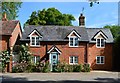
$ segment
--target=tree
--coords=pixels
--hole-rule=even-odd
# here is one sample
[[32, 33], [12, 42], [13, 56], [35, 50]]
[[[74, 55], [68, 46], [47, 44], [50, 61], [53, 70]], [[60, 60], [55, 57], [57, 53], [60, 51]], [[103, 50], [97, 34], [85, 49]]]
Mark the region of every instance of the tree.
[[113, 60], [114, 64], [113, 65], [116, 70], [120, 70], [120, 60], [119, 62], [120, 58], [120, 26], [114, 25], [115, 26], [111, 26], [107, 25], [108, 26], [104, 26], [104, 28], [109, 28], [111, 31], [113, 35], [114, 41], [113, 51], [114, 57], [113, 55], [114, 62]]
[[22, 45], [20, 45], [19, 49], [19, 53], [20, 59], [19, 60], [20, 64], [22, 62], [27, 62], [27, 63], [31, 62], [31, 53], [29, 51], [28, 46]]
[[[19, 16], [17, 15], [19, 11], [19, 7], [20, 9], [21, 7], [22, 2], [2, 2], [1, 6], [2, 4], [1, 8], [2, 6], [2, 10], [0, 12], [3, 14], [1, 14], [2, 16], [5, 12], [7, 15], [8, 20], [14, 20]], [[2, 19], [1, 16], [0, 19]]]
[[54, 8], [50, 8], [46, 9], [40, 10], [37, 12], [36, 11], [32, 12], [32, 13], [30, 17], [30, 20], [29, 18], [25, 24], [32, 25], [59, 25], [63, 26], [61, 25], [66, 26], [72, 26], [72, 21], [76, 20], [75, 19], [71, 14], [62, 14], [61, 12]]

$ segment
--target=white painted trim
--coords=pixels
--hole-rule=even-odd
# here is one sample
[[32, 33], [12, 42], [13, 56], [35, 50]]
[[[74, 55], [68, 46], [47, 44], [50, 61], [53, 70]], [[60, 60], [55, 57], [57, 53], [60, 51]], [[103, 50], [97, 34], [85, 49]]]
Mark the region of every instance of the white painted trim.
[[[77, 57], [79, 56], [69, 56], [69, 64], [72, 65], [77, 65], [79, 63], [75, 63], [75, 57], [79, 58]], [[73, 57], [73, 63], [70, 63], [70, 58]]]
[[34, 35], [35, 31], [39, 37], [42, 37], [35, 28], [28, 37], [31, 37], [33, 33]]
[[[50, 53], [53, 49], [57, 50], [57, 52], [61, 54], [61, 53], [58, 48], [57, 49], [54, 45], [47, 53]], [[53, 53], [53, 52], [52, 51], [52, 53]]]
[[[38, 36], [31, 36], [30, 39], [30, 46], [35, 47], [39, 47], [40, 46], [40, 42], [39, 41], [39, 45], [36, 45], [36, 37], [40, 37]], [[32, 37], [34, 37], [35, 39], [35, 45], [32, 45]]]
[[100, 31], [94, 38], [95, 39], [97, 39], [98, 36], [101, 35], [106, 39], [108, 38], [103, 34], [104, 33]]
[[[105, 56], [96, 56], [96, 64], [105, 64]], [[97, 57], [100, 57], [100, 63], [97, 63]], [[103, 57], [103, 63], [101, 63], [101, 57]]]
[[[101, 46], [101, 39], [104, 39], [102, 38], [97, 38], [96, 41], [96, 46], [97, 48], [105, 48], [105, 39], [104, 40], [104, 46], [102, 47]], [[100, 47], [98, 46], [97, 45], [97, 40], [100, 39]]]
[[71, 37], [71, 36], [74, 32], [76, 34], [78, 38], [80, 38], [82, 37], [78, 34], [77, 33], [74, 29], [67, 37], [69, 37], [67, 38]]
[[70, 36], [69, 39], [69, 47], [79, 47], [79, 41], [78, 42], [78, 46], [72, 46], [70, 44], [70, 38], [73, 38], [73, 45], [75, 44], [75, 38], [78, 38], [78, 40], [80, 39], [78, 37], [74, 36]]

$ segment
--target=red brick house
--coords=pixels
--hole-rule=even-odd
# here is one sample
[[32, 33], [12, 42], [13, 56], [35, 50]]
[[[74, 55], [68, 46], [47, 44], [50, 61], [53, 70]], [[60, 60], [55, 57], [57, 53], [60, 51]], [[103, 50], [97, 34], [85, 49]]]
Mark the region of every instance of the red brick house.
[[[0, 32], [0, 38], [1, 36], [0, 41], [0, 45], [1, 43], [0, 47], [0, 51], [8, 50], [12, 56], [13, 54], [13, 49], [15, 45], [19, 45], [19, 39], [21, 38], [22, 34], [21, 25], [20, 27], [20, 22], [17, 20], [7, 20], [6, 15], [5, 13], [4, 15], [1, 22], [0, 22], [2, 26], [0, 29], [1, 29]], [[12, 67], [12, 57], [11, 60], [9, 64], [10, 65], [6, 65], [8, 66], [6, 71], [11, 71]]]
[[34, 61], [35, 63], [43, 60], [48, 61], [51, 65], [51, 71], [52, 69], [52, 65], [57, 64], [58, 61], [63, 62], [65, 62], [72, 65], [75, 64], [82, 64], [89, 63], [92, 69], [107, 70], [111, 70], [112, 68], [112, 53], [113, 37], [110, 30], [105, 28], [86, 28], [85, 25], [85, 18], [82, 13], [81, 16], [79, 18], [79, 26], [37, 26], [33, 25], [25, 26], [24, 33], [23, 31], [21, 42], [28, 44], [31, 52], [34, 56]]

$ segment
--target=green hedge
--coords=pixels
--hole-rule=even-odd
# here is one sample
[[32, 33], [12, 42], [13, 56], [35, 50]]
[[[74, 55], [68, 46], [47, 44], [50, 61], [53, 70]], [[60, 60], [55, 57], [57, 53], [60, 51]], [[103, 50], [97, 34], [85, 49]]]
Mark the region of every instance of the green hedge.
[[[27, 72], [44, 72], [45, 73], [50, 72], [50, 66], [48, 62], [44, 63], [46, 64], [42, 63], [38, 64], [24, 63], [19, 63], [13, 67], [13, 71], [14, 73]], [[74, 65], [62, 64], [58, 63], [60, 64], [54, 66], [53, 69], [52, 73], [53, 72], [90, 72], [90, 68], [89, 64], [83, 64], [85, 65], [80, 64], [78, 65]]]

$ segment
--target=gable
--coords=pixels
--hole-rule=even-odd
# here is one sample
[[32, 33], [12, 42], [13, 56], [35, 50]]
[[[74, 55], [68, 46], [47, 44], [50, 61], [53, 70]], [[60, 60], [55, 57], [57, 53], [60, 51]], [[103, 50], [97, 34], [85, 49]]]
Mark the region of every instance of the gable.
[[71, 31], [67, 37], [73, 36], [77, 36], [78, 38], [82, 37], [75, 31], [77, 30], [72, 30], [74, 31]]
[[[111, 29], [105, 28], [86, 28], [89, 40], [90, 43], [96, 43], [96, 38], [99, 37], [104, 38], [107, 44], [108, 43], [113, 43], [114, 41], [112, 34], [110, 30]], [[98, 32], [102, 32], [103, 35], [102, 35]], [[98, 35], [98, 33], [99, 33], [99, 34]], [[95, 36], [96, 36], [96, 37], [95, 38]]]
[[93, 39], [102, 38], [106, 40], [108, 38], [101, 30], [99, 31], [94, 35]]
[[0, 35], [11, 35], [14, 30], [19, 22], [18, 20], [10, 20], [8, 21], [0, 21], [0, 24], [2, 24], [2, 30], [0, 31]]
[[47, 53], [55, 52], [59, 52], [57, 53], [61, 54], [61, 52], [55, 45], [53, 46], [49, 49]]
[[33, 36], [37, 36], [42, 37], [42, 36], [35, 28], [29, 35], [29, 37]]

